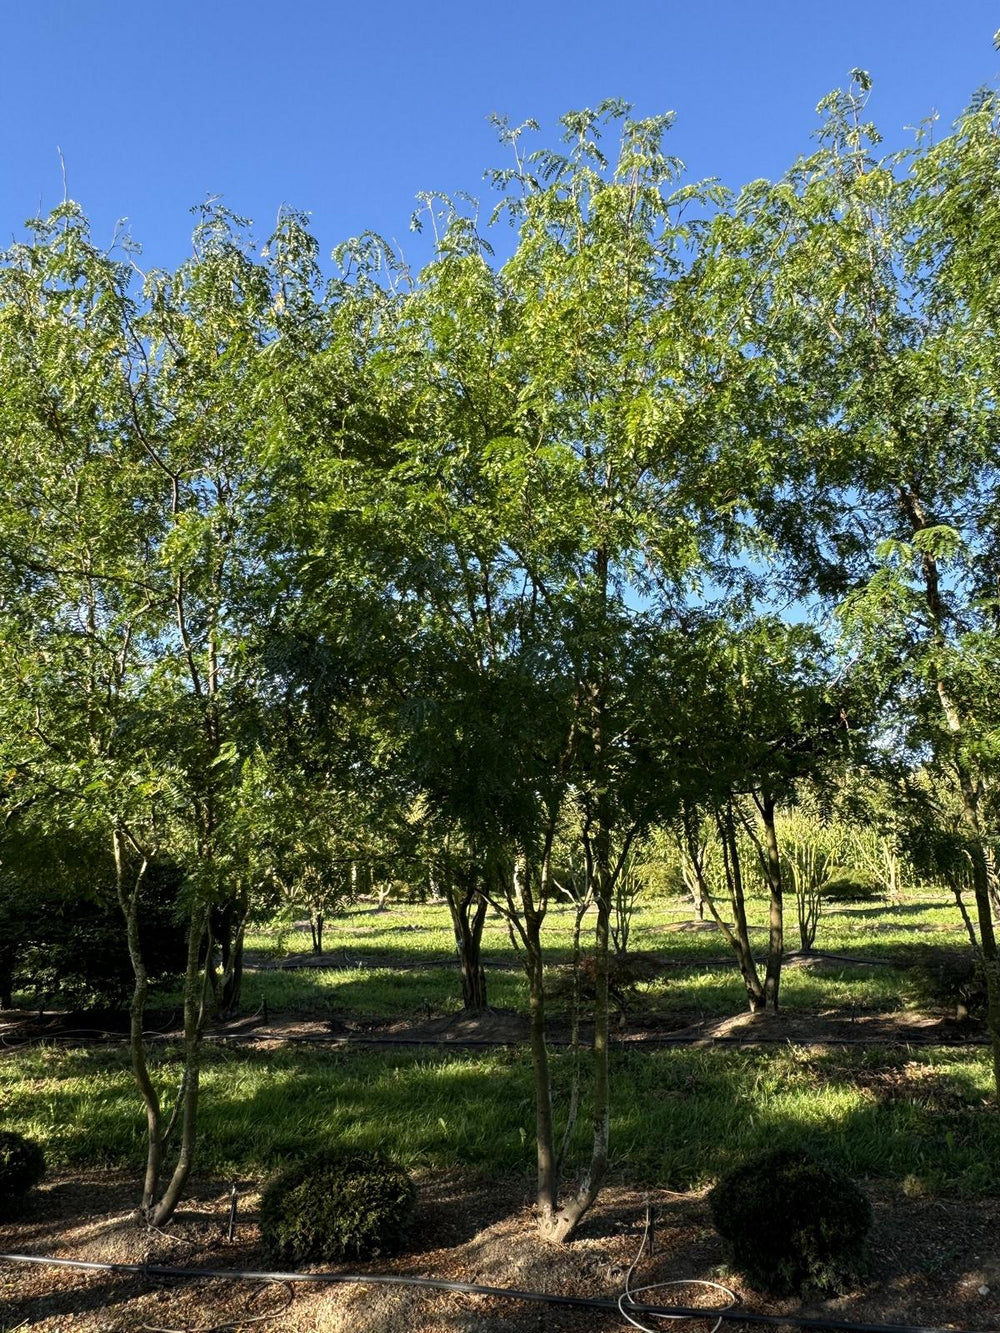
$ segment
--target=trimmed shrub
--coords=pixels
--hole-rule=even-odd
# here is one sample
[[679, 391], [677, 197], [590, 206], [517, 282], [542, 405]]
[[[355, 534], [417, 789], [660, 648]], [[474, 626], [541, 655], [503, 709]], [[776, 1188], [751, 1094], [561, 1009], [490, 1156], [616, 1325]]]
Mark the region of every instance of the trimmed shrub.
[[708, 1195], [716, 1230], [730, 1243], [734, 1266], [759, 1289], [778, 1295], [800, 1292], [805, 1285], [830, 1292], [847, 1280], [860, 1259], [872, 1219], [870, 1203], [858, 1187], [844, 1172], [824, 1166], [804, 1152], [780, 1148], [749, 1160], [722, 1179]]
[[833, 902], [869, 902], [881, 900], [885, 896], [883, 885], [867, 872], [849, 867], [833, 866], [830, 870], [828, 879], [823, 884], [820, 891], [823, 900]]
[[285, 1263], [338, 1261], [344, 1259], [371, 1259], [396, 1252], [400, 1248], [416, 1194], [411, 1180], [404, 1168], [377, 1151], [348, 1153], [331, 1150], [316, 1154], [283, 1170], [268, 1182], [261, 1197], [260, 1222], [263, 1240], [274, 1256]]
[[44, 1155], [38, 1144], [14, 1132], [0, 1130], [0, 1216], [10, 1216], [18, 1211], [30, 1189], [43, 1179], [45, 1171]]
[[933, 1005], [946, 1005], [954, 1011], [959, 1019], [985, 1013], [987, 999], [986, 984], [981, 961], [969, 947], [955, 948], [939, 945], [917, 944], [909, 946], [897, 956], [896, 965], [908, 971], [919, 987], [924, 1001]]

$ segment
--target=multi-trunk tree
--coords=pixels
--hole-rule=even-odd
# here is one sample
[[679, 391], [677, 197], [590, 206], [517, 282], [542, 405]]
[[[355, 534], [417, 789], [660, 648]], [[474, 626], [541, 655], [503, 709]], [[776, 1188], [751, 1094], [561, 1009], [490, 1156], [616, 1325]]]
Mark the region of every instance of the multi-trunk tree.
[[869, 678], [883, 690], [883, 728], [956, 791], [963, 818], [989, 1002], [996, 1077], [1000, 1089], [1000, 983], [990, 865], [996, 834], [992, 801], [996, 769], [996, 718], [991, 688], [996, 656], [998, 465], [996, 424], [998, 272], [988, 241], [996, 214], [997, 114], [993, 99], [985, 96], [937, 146], [923, 133], [909, 152], [878, 157], [879, 135], [864, 117], [870, 81], [856, 70], [850, 88], [824, 99], [820, 148], [775, 185], [756, 182], [717, 227], [718, 261], [744, 295], [744, 326], [761, 369], [755, 430], [782, 467], [761, 494], [761, 519], [796, 592], [839, 607], [848, 652], [862, 654]]
[[[34, 794], [36, 815], [57, 827], [80, 823], [106, 839], [135, 975], [132, 1005], [132, 1056], [149, 1130], [142, 1210], [157, 1225], [172, 1216], [194, 1161], [202, 1031], [237, 973], [242, 924], [255, 871], [253, 849], [240, 839], [256, 711], [248, 707], [242, 641], [257, 558], [258, 451], [268, 418], [261, 362], [277, 340], [281, 270], [252, 261], [237, 221], [213, 206], [201, 211], [191, 259], [174, 274], [138, 275], [131, 250], [111, 257], [94, 245], [81, 212], [68, 202], [6, 253], [0, 273], [0, 372], [5, 386], [0, 411], [4, 597], [9, 606], [3, 638], [5, 719], [25, 714], [12, 769]], [[142, 1036], [148, 981], [140, 918], [144, 882], [152, 864], [165, 857], [183, 872], [180, 902], [187, 923], [183, 1063], [174, 1110], [163, 1106]], [[213, 934], [221, 929], [225, 968], [219, 996], [211, 994]]]

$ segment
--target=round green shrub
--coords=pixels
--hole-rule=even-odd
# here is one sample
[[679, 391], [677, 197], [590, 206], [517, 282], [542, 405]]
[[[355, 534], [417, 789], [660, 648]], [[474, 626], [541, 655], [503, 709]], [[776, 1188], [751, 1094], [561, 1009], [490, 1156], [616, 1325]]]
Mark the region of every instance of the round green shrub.
[[870, 902], [882, 899], [884, 895], [884, 886], [867, 872], [850, 867], [832, 866], [829, 875], [821, 887], [820, 892], [823, 899], [832, 902]]
[[781, 1148], [750, 1159], [719, 1181], [708, 1196], [716, 1228], [731, 1245], [734, 1266], [760, 1289], [778, 1295], [801, 1291], [804, 1286], [833, 1291], [848, 1279], [860, 1259], [872, 1219], [870, 1203], [856, 1184], [841, 1171], [822, 1165], [806, 1153]]
[[31, 1188], [43, 1178], [45, 1171], [45, 1162], [42, 1150], [37, 1143], [11, 1131], [0, 1131], [0, 1215], [9, 1216], [17, 1211]]
[[337, 1261], [343, 1259], [372, 1259], [399, 1250], [416, 1195], [407, 1171], [380, 1152], [340, 1152], [330, 1149], [284, 1169], [266, 1184], [261, 1199], [260, 1220], [263, 1241], [278, 1260], [289, 1263]]

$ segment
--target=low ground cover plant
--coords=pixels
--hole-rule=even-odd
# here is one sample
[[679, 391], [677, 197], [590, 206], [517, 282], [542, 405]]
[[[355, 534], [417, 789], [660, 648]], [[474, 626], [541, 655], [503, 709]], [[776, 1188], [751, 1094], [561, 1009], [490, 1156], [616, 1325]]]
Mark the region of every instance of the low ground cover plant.
[[415, 1198], [414, 1185], [405, 1169], [382, 1152], [363, 1152], [328, 1149], [284, 1169], [268, 1182], [262, 1194], [260, 1216], [262, 1238], [275, 1259], [284, 1263], [333, 1262], [345, 1259], [375, 1259], [400, 1250]]
[[758, 1288], [782, 1296], [809, 1287], [822, 1291], [837, 1291], [858, 1267], [872, 1220], [872, 1209], [862, 1190], [842, 1171], [823, 1165], [806, 1152], [785, 1148], [754, 1156], [722, 1178], [708, 1195], [715, 1227], [731, 1246], [734, 1265]]
[[44, 1176], [46, 1167], [43, 1151], [36, 1142], [15, 1132], [0, 1130], [0, 1218], [15, 1216], [20, 1212], [30, 1191]]

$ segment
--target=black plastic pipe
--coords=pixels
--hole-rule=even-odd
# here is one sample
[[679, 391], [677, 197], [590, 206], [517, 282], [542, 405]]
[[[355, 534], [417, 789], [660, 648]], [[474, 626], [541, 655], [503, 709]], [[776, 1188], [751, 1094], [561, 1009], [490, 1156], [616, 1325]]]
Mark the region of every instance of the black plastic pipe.
[[[617, 1299], [579, 1297], [495, 1287], [443, 1279], [379, 1274], [299, 1273], [199, 1268], [53, 1259], [48, 1257], [0, 1253], [0, 1261], [155, 1277], [174, 1277], [192, 1280], [207, 1278], [272, 1282], [343, 1283], [412, 1287], [542, 1303], [622, 1312]], [[845, 1330], [849, 1333], [964, 1333], [953, 1328], [944, 1330], [923, 1326], [867, 1323], [796, 1315], [767, 1315], [735, 1307], [723, 1310], [702, 1307], [650, 1305], [626, 1302], [624, 1307], [630, 1314], [655, 1316], [696, 1318], [824, 1330]]]

